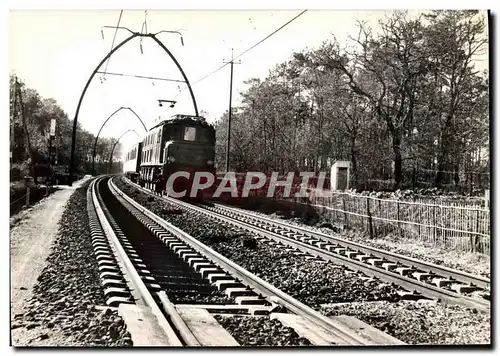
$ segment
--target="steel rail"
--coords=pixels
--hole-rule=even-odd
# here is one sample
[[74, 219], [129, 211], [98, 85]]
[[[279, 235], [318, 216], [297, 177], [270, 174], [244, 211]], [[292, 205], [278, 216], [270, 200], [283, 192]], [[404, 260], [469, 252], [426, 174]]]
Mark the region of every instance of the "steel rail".
[[221, 268], [251, 287], [256, 291], [274, 302], [283, 306], [292, 312], [303, 317], [308, 320], [323, 327], [333, 333], [347, 345], [372, 345], [372, 343], [359, 335], [355, 335], [350, 329], [331, 319], [321, 314], [315, 310], [297, 300], [265, 281], [246, 270], [178, 228], [174, 226], [133, 200], [124, 193], [110, 180], [110, 185], [117, 194], [121, 195], [124, 200], [162, 227], [167, 230], [192, 248], [216, 263]]
[[[162, 304], [163, 309], [167, 314], [184, 342], [188, 346], [202, 346], [187, 326], [184, 321], [178, 313], [173, 304], [168, 298], [165, 292], [163, 290], [156, 293]], [[111, 179], [108, 179], [108, 186], [113, 194], [110, 184]], [[133, 269], [135, 269], [132, 264]]]
[[351, 269], [361, 271], [365, 274], [375, 276], [389, 282], [394, 283], [410, 291], [416, 291], [422, 295], [450, 303], [457, 304], [484, 310], [490, 310], [490, 302], [464, 296], [457, 293], [440, 288], [412, 278], [366, 264], [363, 262], [346, 257], [289, 237], [273, 232], [269, 231], [264, 228], [223, 215], [219, 213], [171, 198], [165, 198], [167, 201], [225, 222], [237, 227], [246, 229], [246, 230], [292, 247], [329, 261], [346, 266]]
[[146, 306], [148, 306], [156, 317], [169, 342], [169, 346], [183, 346], [182, 342], [179, 339], [163, 314], [136, 270], [119, 241], [107, 219], [98, 198], [99, 195], [97, 187], [105, 177], [101, 177], [96, 180], [92, 187], [92, 198], [97, 215], [100, 223], [106, 236], [115, 250], [118, 258], [124, 266], [127, 277], [129, 278], [144, 302]]
[[[449, 303], [472, 307], [483, 310], [490, 310], [490, 302], [486, 300], [476, 299], [423, 282], [394, 272], [376, 267], [355, 259], [346, 257], [341, 255], [307, 243], [289, 237], [282, 234], [270, 231], [264, 227], [241, 221], [212, 210], [208, 208], [203, 208], [175, 199], [167, 197], [161, 197], [166, 201], [192, 211], [195, 211], [238, 227], [243, 228], [256, 234], [284, 244], [293, 248], [298, 249], [331, 262], [343, 265], [347, 267], [398, 285], [412, 292], [418, 292], [423, 296]], [[153, 195], [151, 192], [127, 180], [137, 188], [148, 194]], [[383, 255], [388, 252], [382, 251]], [[355, 244], [367, 248], [366, 246]], [[461, 283], [458, 279], [456, 282]], [[382, 250], [374, 249], [378, 251]]]
[[214, 207], [224, 210], [230, 211], [236, 214], [265, 222], [276, 227], [283, 227], [293, 232], [297, 232], [301, 234], [322, 240], [326, 242], [338, 244], [367, 254], [371, 254], [399, 262], [403, 264], [411, 266], [437, 274], [450, 277], [458, 281], [472, 284], [482, 288], [490, 288], [491, 284], [490, 279], [465, 272], [427, 262], [410, 257], [383, 250], [373, 247], [350, 241], [320, 232], [313, 231], [303, 227], [292, 225], [283, 221], [279, 221], [247, 211], [215, 203]]

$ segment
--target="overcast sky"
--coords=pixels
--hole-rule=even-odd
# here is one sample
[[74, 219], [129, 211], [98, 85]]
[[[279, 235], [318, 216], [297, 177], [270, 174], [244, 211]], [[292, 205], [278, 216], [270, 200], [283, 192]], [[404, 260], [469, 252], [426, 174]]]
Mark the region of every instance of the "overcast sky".
[[[120, 16], [120, 9], [110, 10], [14, 10], [9, 13], [9, 71], [14, 72], [30, 87], [35, 89], [44, 97], [53, 97], [73, 120], [81, 93], [91, 73], [111, 48], [115, 31], [111, 29], [104, 30], [104, 40], [101, 33], [101, 26], [116, 26]], [[199, 111], [207, 112], [207, 119], [212, 122], [228, 109], [230, 70], [227, 66], [198, 83], [196, 81], [219, 67], [230, 58], [233, 47], [235, 57], [299, 14], [302, 10], [205, 11], [155, 10], [149, 9], [146, 14], [144, 10], [124, 10], [119, 25], [139, 33], [145, 20], [149, 34], [164, 30], [179, 30], [183, 33], [184, 47], [176, 34], [159, 34], [159, 38], [178, 60], [193, 87]], [[241, 57], [241, 64], [234, 65], [233, 106], [240, 104], [239, 92], [245, 91], [245, 80], [255, 77], [263, 79], [275, 65], [289, 59], [293, 52], [317, 47], [334, 35], [341, 43], [345, 43], [349, 35], [356, 35], [356, 21], [368, 21], [375, 26], [378, 19], [385, 15], [385, 11], [325, 10], [309, 10], [301, 16], [268, 39]], [[96, 133], [105, 119], [119, 107], [131, 107], [150, 128], [160, 116], [165, 118], [177, 113], [195, 114], [188, 90], [178, 91], [186, 86], [182, 83], [98, 74], [92, 81], [83, 101], [78, 120], [86, 130]], [[121, 73], [181, 80], [182, 76], [166, 53], [150, 38], [136, 38], [119, 49], [100, 69], [112, 73]], [[134, 115], [123, 109], [111, 119], [101, 135], [118, 137], [129, 128], [143, 134], [144, 130]], [[175, 108], [159, 107], [157, 99], [178, 100]], [[138, 140], [137, 135], [130, 134], [122, 138], [125, 148]], [[131, 34], [126, 31], [117, 31], [115, 46]], [[487, 57], [478, 65], [483, 69], [488, 67]]]

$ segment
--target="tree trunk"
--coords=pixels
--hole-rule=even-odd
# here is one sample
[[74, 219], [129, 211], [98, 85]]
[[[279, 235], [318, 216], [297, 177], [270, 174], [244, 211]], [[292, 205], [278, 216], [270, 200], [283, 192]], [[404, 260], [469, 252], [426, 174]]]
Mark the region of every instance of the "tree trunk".
[[400, 189], [402, 180], [402, 166], [401, 143], [401, 139], [400, 130], [394, 130], [390, 133], [392, 134], [392, 141], [394, 168], [393, 174], [395, 182], [394, 188], [395, 190]]
[[357, 166], [356, 153], [355, 149], [356, 139], [354, 135], [351, 139], [351, 155], [352, 173], [353, 179], [355, 184], [357, 184]]
[[[438, 155], [438, 170], [436, 173], [435, 186], [440, 187], [443, 182], [444, 178], [444, 171], [446, 171], [448, 166], [449, 155], [450, 145], [448, 135], [445, 131], [442, 136], [440, 146], [440, 151]], [[448, 122], [447, 124], [446, 126], [448, 126]]]

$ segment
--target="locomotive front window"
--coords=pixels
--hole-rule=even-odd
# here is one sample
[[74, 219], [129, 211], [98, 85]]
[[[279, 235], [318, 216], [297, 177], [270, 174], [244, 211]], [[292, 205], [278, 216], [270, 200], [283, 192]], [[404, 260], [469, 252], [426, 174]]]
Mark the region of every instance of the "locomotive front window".
[[209, 142], [211, 141], [210, 134], [210, 130], [206, 129], [201, 129], [200, 132], [200, 142]]
[[184, 136], [184, 140], [187, 141], [195, 141], [196, 139], [196, 128], [194, 127], [185, 127]]

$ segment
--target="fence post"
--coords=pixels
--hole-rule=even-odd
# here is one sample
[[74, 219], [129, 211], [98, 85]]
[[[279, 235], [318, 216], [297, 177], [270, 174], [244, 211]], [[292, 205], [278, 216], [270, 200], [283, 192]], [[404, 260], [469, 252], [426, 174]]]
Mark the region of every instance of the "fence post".
[[412, 178], [412, 185], [414, 191], [416, 188], [416, 169], [417, 168], [413, 167]]
[[401, 236], [400, 218], [400, 204], [398, 200], [396, 204], [397, 206], [397, 220], [398, 232]]
[[437, 234], [436, 217], [436, 205], [433, 205], [433, 236], [434, 242], [436, 245]]
[[349, 227], [348, 220], [348, 216], [346, 208], [345, 195], [342, 195], [342, 199], [344, 215], [344, 222], [347, 227]]
[[[381, 220], [379, 220], [379, 231], [382, 230], [382, 225], [383, 227], [383, 232], [386, 236], [387, 232], [387, 224], [385, 223]], [[382, 219], [383, 213], [382, 215], [381, 199], [378, 199], [378, 207], [379, 217], [381, 217]]]
[[479, 218], [480, 212], [478, 208], [476, 211], [476, 227], [475, 231], [476, 233], [474, 237], [474, 243], [473, 252], [481, 252], [483, 251], [478, 251], [479, 235]]
[[368, 196], [366, 199], [367, 210], [368, 220], [370, 234], [370, 238], [373, 239], [373, 232], [372, 219], [370, 211], [370, 199]]
[[26, 207], [29, 207], [30, 203], [30, 188], [29, 186], [25, 189], [27, 189], [26, 198]]

